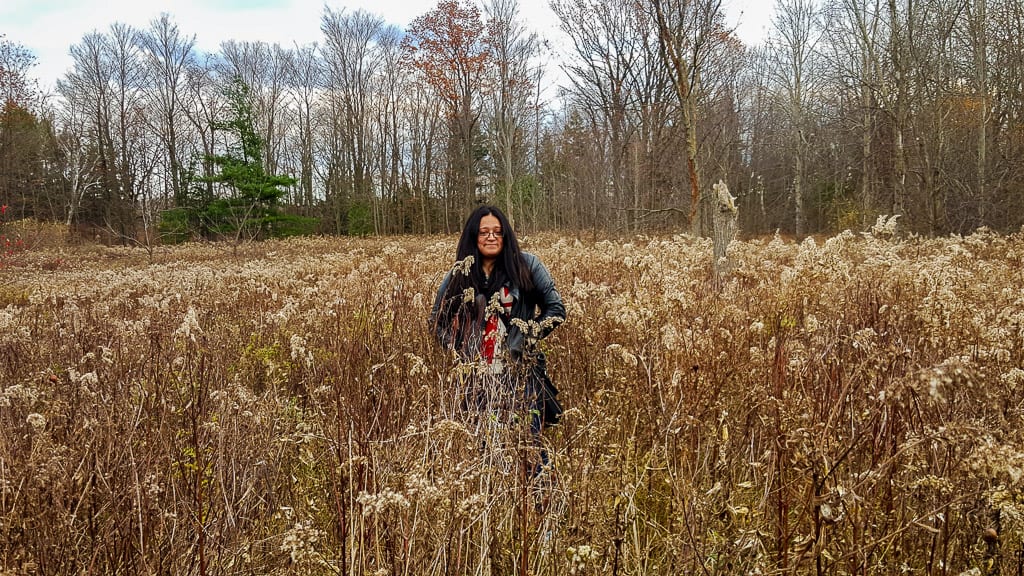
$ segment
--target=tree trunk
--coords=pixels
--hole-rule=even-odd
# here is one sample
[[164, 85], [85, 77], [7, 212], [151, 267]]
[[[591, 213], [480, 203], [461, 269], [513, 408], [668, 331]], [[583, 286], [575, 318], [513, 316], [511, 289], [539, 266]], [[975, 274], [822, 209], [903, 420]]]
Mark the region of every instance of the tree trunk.
[[978, 225], [984, 225], [988, 222], [989, 210], [989, 193], [987, 185], [988, 143], [988, 133], [987, 126], [989, 102], [988, 97], [988, 73], [987, 69], [988, 53], [986, 23], [987, 13], [987, 0], [974, 0], [975, 12], [971, 25], [975, 28], [974, 49], [974, 66], [976, 78], [977, 104], [977, 144], [976, 167], [976, 183], [978, 203]]
[[720, 180], [713, 186], [715, 197], [715, 204], [716, 208], [713, 217], [713, 267], [716, 284], [720, 287], [723, 278], [729, 272], [728, 254], [727, 250], [730, 244], [735, 238], [737, 231], [738, 210], [725, 182]]
[[[891, 210], [892, 215], [905, 215], [907, 167], [905, 144], [905, 133], [908, 115], [907, 88], [903, 54], [906, 47], [904, 43], [910, 41], [909, 34], [905, 37], [900, 35], [900, 15], [896, 6], [896, 0], [888, 0], [890, 22], [890, 50], [893, 78], [896, 92], [893, 107], [893, 140], [894, 156], [893, 175], [894, 185]], [[908, 12], [906, 16], [908, 24], [911, 16]]]

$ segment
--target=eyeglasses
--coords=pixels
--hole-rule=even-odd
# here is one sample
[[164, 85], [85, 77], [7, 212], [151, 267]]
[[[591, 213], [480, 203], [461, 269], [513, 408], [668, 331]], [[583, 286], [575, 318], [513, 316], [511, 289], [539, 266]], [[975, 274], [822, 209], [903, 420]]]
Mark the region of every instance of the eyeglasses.
[[498, 239], [502, 238], [502, 232], [499, 228], [499, 230], [490, 230], [492, 231], [484, 230], [480, 230], [478, 235], [480, 239], [485, 239], [489, 237], [499, 238]]

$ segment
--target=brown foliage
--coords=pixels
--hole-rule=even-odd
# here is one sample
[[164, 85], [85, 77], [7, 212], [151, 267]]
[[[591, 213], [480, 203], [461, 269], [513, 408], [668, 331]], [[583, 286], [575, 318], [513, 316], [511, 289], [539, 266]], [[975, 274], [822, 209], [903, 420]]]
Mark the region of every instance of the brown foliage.
[[470, 3], [464, 5], [458, 0], [441, 0], [436, 8], [415, 19], [410, 25], [402, 45], [413, 66], [424, 74], [427, 81], [441, 96], [453, 117], [462, 112], [463, 102], [467, 95], [479, 91], [482, 73], [490, 55], [485, 39], [485, 28], [477, 7]]
[[826, 240], [734, 242], [730, 247], [731, 277], [712, 290], [709, 242], [682, 236], [610, 242], [546, 235], [523, 240], [549, 267], [566, 301], [570, 320], [543, 343], [566, 410], [561, 425], [544, 433], [555, 469], [528, 483], [521, 471], [536, 449], [517, 424], [523, 416], [500, 410], [477, 417], [460, 404], [466, 369], [434, 345], [425, 322], [436, 285], [454, 252], [451, 238], [302, 239], [243, 246], [236, 255], [213, 246], [183, 246], [149, 257], [126, 249], [76, 250], [58, 270], [41, 269], [46, 256], [31, 257], [8, 281], [0, 322], [0, 561], [3, 573], [390, 574], [494, 573], [585, 574], [773, 573], [888, 574], [895, 572], [1013, 574], [1020, 569], [1024, 470], [1024, 303], [1020, 291], [1024, 237], [982, 233], [956, 239], [895, 241], [847, 233]]

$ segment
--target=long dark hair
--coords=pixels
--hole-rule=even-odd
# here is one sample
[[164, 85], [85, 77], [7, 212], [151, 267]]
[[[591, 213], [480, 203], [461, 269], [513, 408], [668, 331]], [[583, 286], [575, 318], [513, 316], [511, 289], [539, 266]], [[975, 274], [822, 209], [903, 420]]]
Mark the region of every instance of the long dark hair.
[[506, 278], [513, 285], [521, 290], [530, 290], [533, 286], [532, 277], [528, 268], [523, 260], [522, 253], [515, 233], [508, 219], [499, 208], [489, 205], [482, 205], [472, 212], [464, 225], [458, 245], [456, 259], [462, 261], [469, 256], [473, 256], [473, 263], [470, 273], [471, 283], [478, 293], [486, 290], [488, 284], [483, 269], [483, 261], [478, 248], [478, 238], [482, 217], [493, 216], [500, 222], [502, 237], [502, 251], [495, 263], [491, 276], [500, 286]]
[[[458, 242], [456, 257], [458, 262], [464, 262], [468, 257], [473, 256], [472, 265], [467, 269], [457, 266], [452, 272], [436, 321], [443, 326], [454, 326], [457, 332], [463, 323], [482, 316], [486, 301], [495, 290], [507, 281], [521, 292], [532, 290], [534, 285], [531, 273], [525, 262], [515, 233], [508, 219], [500, 209], [494, 206], [484, 205], [474, 210], [467, 219]], [[496, 260], [489, 279], [484, 273], [482, 257], [478, 248], [478, 237], [482, 218], [489, 215], [495, 217], [501, 226], [502, 251]], [[475, 298], [467, 302], [463, 296], [468, 288], [473, 288]], [[456, 339], [461, 340], [461, 335], [456, 334]]]

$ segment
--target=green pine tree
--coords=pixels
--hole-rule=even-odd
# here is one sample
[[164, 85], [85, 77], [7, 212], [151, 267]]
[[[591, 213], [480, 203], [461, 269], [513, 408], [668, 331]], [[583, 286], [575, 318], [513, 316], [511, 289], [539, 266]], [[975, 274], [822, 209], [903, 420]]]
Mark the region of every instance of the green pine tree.
[[[250, 88], [237, 76], [226, 89], [228, 119], [214, 122], [211, 127], [215, 131], [227, 131], [233, 142], [225, 153], [208, 157], [207, 161], [215, 170], [209, 174], [185, 178], [189, 190], [179, 200], [177, 209], [164, 214], [165, 229], [177, 236], [183, 229], [194, 235], [217, 238], [230, 237], [237, 241], [311, 233], [317, 223], [314, 219], [284, 214], [279, 203], [296, 180], [290, 176], [268, 174], [263, 163], [264, 144], [256, 131]], [[228, 191], [228, 195], [212, 196], [207, 193], [210, 184], [220, 185]]]
[[255, 239], [272, 236], [274, 223], [282, 218], [278, 203], [285, 194], [287, 186], [293, 186], [296, 180], [288, 176], [268, 174], [264, 168], [263, 159], [263, 142], [256, 132], [250, 89], [242, 80], [235, 78], [225, 91], [228, 101], [229, 120], [213, 123], [214, 130], [228, 131], [236, 142], [223, 154], [211, 156], [210, 160], [217, 171], [199, 180], [226, 185], [231, 193], [227, 196], [214, 199], [207, 204], [202, 219], [209, 223], [212, 233], [223, 236], [234, 236], [236, 240], [248, 238]]

